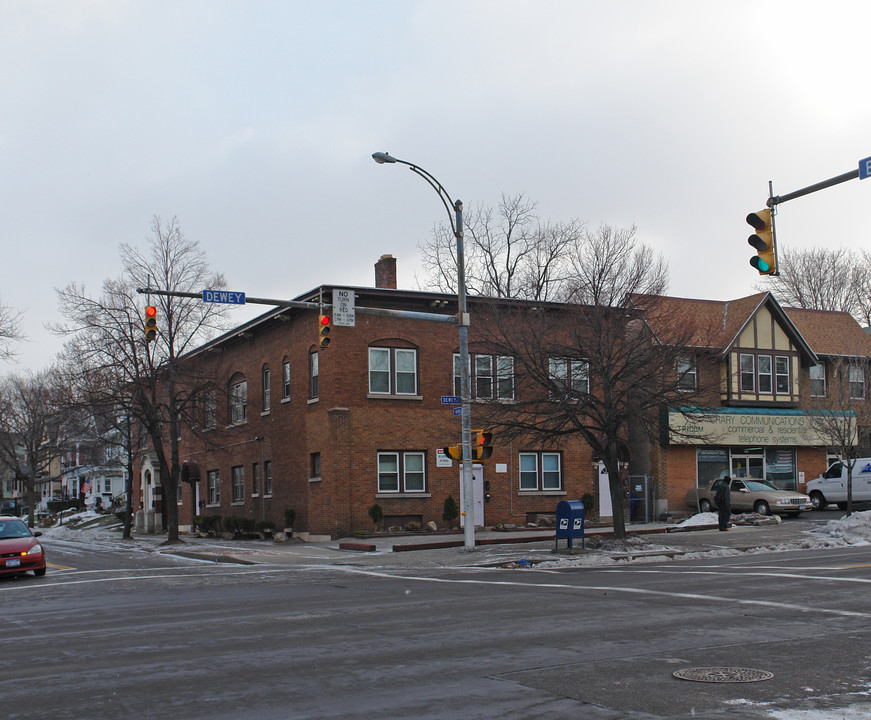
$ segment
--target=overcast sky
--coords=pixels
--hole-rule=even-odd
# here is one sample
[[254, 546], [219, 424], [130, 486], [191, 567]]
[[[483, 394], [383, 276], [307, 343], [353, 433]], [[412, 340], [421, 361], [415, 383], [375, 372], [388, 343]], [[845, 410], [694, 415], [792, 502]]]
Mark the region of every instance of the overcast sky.
[[[867, 0], [710, 2], [687, 1], [325, 0], [304, 2], [196, 0], [4, 0], [0, 5], [0, 197], [3, 240], [0, 301], [25, 311], [25, 329], [32, 340], [20, 347], [19, 369], [44, 367], [61, 346], [42, 326], [58, 319], [54, 289], [76, 280], [97, 294], [104, 279], [120, 274], [118, 243], [145, 244], [153, 216], [177, 216], [188, 239], [200, 241], [214, 269], [226, 273], [230, 288], [253, 296], [291, 298], [320, 284], [373, 285], [375, 260], [387, 252], [397, 257], [399, 287], [416, 289], [417, 244], [448, 216], [432, 189], [402, 166], [378, 166], [369, 156], [380, 149], [424, 167], [468, 207], [522, 192], [536, 201], [542, 218], [637, 227], [639, 238], [661, 251], [671, 267], [670, 295], [723, 300], [755, 292], [760, 278], [749, 265], [747, 213], [764, 207], [770, 179], [780, 195], [851, 170], [871, 154], [871, 92], [868, 81], [871, 4]], [[854, 180], [781, 205], [777, 220], [779, 246], [845, 245], [869, 248], [871, 180]], [[240, 323], [266, 308], [251, 305], [237, 311]]]

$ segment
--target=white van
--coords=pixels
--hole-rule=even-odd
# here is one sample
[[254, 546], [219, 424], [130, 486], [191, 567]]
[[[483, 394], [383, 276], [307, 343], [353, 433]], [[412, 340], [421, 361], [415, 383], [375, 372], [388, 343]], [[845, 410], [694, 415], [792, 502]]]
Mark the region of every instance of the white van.
[[[811, 499], [814, 509], [822, 510], [830, 503], [836, 503], [840, 509], [845, 509], [847, 505], [847, 464], [842, 461], [834, 461], [823, 474], [807, 483], [807, 493]], [[871, 458], [856, 458], [853, 466], [852, 475], [852, 501], [857, 502], [871, 502]]]

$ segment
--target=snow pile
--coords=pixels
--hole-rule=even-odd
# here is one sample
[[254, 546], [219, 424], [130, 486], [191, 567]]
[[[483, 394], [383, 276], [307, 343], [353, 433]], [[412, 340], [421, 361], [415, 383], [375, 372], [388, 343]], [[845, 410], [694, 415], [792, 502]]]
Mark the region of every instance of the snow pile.
[[686, 520], [676, 525], [676, 527], [686, 527], [704, 525], [718, 525], [718, 513], [710, 512], [696, 514]]
[[863, 545], [871, 545], [871, 511], [855, 512], [849, 516], [830, 521], [820, 528], [812, 531], [824, 541], [828, 540], [834, 544]]

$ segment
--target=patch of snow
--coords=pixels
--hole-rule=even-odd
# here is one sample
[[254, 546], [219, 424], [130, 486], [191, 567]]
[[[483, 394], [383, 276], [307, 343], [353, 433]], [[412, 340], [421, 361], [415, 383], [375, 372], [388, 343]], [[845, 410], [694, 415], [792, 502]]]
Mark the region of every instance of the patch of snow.
[[854, 512], [851, 516], [830, 521], [820, 528], [812, 531], [816, 535], [826, 544], [871, 545], [871, 511]]
[[686, 527], [704, 525], [714, 525], [718, 524], [718, 517], [717, 513], [711, 512], [706, 512], [704, 513], [698, 513], [678, 524], [676, 527]]

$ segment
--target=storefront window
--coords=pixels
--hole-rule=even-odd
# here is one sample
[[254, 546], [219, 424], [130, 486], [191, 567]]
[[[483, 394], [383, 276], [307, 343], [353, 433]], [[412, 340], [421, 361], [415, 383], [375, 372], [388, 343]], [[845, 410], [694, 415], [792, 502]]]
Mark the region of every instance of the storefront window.
[[706, 486], [714, 480], [721, 477], [729, 472], [729, 451], [725, 448], [697, 448], [697, 481], [699, 486]]
[[797, 490], [797, 478], [795, 456], [795, 451], [790, 449], [767, 448], [765, 452], [766, 470], [766, 480], [781, 490]]

